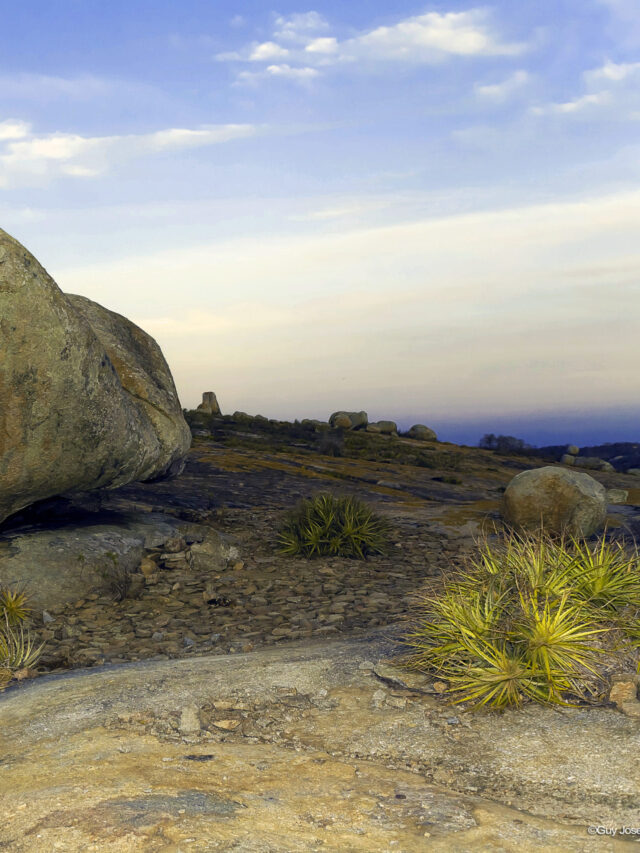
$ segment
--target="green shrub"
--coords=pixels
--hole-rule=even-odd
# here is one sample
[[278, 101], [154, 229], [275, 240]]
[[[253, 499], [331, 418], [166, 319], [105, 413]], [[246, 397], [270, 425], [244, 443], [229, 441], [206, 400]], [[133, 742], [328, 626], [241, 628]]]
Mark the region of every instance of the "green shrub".
[[448, 578], [439, 594], [417, 596], [415, 624], [401, 641], [415, 650], [401, 662], [409, 668], [429, 672], [448, 683], [448, 692], [458, 702], [500, 708], [532, 701], [548, 704], [571, 705], [573, 699], [592, 700], [603, 697], [612, 661], [620, 650], [637, 660], [640, 643], [640, 556], [628, 553], [623, 543], [601, 541], [590, 543], [571, 538], [510, 532], [491, 543], [486, 536], [464, 570]]
[[371, 555], [384, 553], [388, 544], [387, 539], [389, 528], [386, 521], [378, 516], [361, 501], [352, 497], [336, 497], [330, 494], [319, 494], [310, 499], [303, 500], [287, 518], [278, 534], [278, 544], [283, 553], [293, 556], [301, 555], [309, 558], [328, 555], [364, 559]]

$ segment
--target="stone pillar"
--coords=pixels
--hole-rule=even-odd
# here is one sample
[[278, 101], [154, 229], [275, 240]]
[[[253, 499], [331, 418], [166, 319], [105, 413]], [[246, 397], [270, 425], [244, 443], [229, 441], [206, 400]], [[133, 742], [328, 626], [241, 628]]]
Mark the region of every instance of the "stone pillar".
[[207, 392], [204, 392], [202, 396], [203, 398], [202, 403], [198, 406], [198, 410], [211, 415], [221, 415], [221, 411], [215, 393], [211, 391]]

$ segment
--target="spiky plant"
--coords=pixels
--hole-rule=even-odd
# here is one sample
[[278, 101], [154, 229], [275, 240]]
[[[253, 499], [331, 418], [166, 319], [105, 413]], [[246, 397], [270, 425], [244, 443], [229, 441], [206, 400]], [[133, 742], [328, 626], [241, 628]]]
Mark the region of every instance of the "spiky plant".
[[589, 544], [541, 534], [518, 534], [510, 532], [491, 542], [486, 535], [466, 569], [446, 581], [438, 594], [417, 596], [414, 626], [401, 641], [414, 651], [401, 661], [405, 666], [433, 673], [448, 682], [456, 701], [499, 708], [528, 701], [567, 705], [573, 697], [588, 699], [603, 687], [605, 663], [609, 661], [618, 635], [624, 635], [628, 651], [630, 642], [640, 646], [638, 557], [628, 557], [623, 547], [609, 543]]
[[32, 610], [27, 604], [27, 596], [22, 590], [21, 592], [13, 591], [7, 587], [3, 586], [0, 589], [0, 619], [7, 619], [10, 625], [14, 626], [24, 621]]
[[282, 553], [292, 556], [300, 555], [309, 558], [324, 556], [339, 556], [366, 560], [369, 555], [384, 553], [388, 544], [389, 525], [385, 520], [374, 513], [366, 504], [354, 497], [337, 497], [324, 493], [302, 501], [286, 518], [277, 536], [278, 545]]
[[[4, 680], [5, 687], [13, 674], [19, 670], [31, 667], [37, 662], [43, 650], [44, 642], [36, 648], [27, 629], [26, 633], [22, 623], [17, 627], [12, 626], [5, 616], [5, 623], [0, 629], [0, 682]], [[7, 678], [7, 673], [11, 674]]]
[[566, 563], [572, 578], [575, 593], [595, 608], [600, 608], [609, 613], [621, 611], [628, 607], [640, 608], [640, 559], [637, 552], [630, 555], [622, 542], [607, 542], [604, 537], [595, 543], [582, 542], [572, 537], [571, 542], [571, 554]]

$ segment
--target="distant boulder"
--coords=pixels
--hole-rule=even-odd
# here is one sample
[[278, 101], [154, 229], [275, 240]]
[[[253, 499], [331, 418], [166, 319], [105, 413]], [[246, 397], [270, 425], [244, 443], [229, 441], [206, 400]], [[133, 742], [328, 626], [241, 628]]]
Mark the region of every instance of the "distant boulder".
[[197, 408], [197, 410], [206, 414], [216, 416], [220, 416], [221, 412], [215, 392], [208, 391], [210, 392], [204, 392], [202, 396], [202, 403]]
[[615, 472], [615, 467], [603, 459], [596, 457], [584, 457], [576, 456], [573, 463], [575, 466], [592, 470], [598, 470], [608, 472]]
[[381, 420], [383, 421], [374, 422], [367, 425], [366, 431], [381, 434], [393, 434], [397, 435], [397, 425], [395, 422], [387, 420]]
[[321, 421], [317, 419], [311, 419], [305, 418], [300, 421], [302, 426], [312, 426], [316, 431], [321, 430], [325, 430], [329, 428], [329, 424], [325, 421]]
[[357, 412], [338, 411], [333, 413], [329, 419], [330, 426], [334, 428], [341, 428], [350, 430], [365, 429], [368, 423], [368, 417], [367, 413], [363, 411]]
[[625, 473], [635, 476], [640, 476], [640, 468], [628, 468]]
[[605, 522], [607, 510], [607, 497], [605, 488], [588, 474], [551, 466], [521, 472], [510, 481], [503, 495], [502, 513], [507, 524], [517, 529], [534, 530], [541, 528], [552, 534], [565, 532], [580, 537], [586, 537], [601, 529]]
[[568, 445], [566, 449], [566, 454], [576, 455], [579, 453], [579, 449], [577, 446], [573, 445]]
[[575, 464], [576, 457], [570, 454], [566, 453], [560, 459], [561, 464], [572, 466]]
[[169, 368], [156, 342], [132, 322], [83, 297], [65, 295], [35, 258], [23, 246], [0, 229], [0, 520], [37, 501], [63, 493], [115, 487], [138, 480], [150, 480], [180, 471], [191, 440]]
[[437, 437], [435, 431], [423, 424], [416, 424], [411, 426], [407, 434], [409, 438], [425, 441], [436, 441]]

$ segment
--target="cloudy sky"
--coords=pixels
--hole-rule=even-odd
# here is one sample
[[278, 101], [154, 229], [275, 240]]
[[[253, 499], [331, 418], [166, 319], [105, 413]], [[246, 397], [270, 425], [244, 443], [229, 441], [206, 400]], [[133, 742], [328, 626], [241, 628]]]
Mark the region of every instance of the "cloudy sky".
[[0, 63], [0, 225], [32, 250], [65, 291], [83, 294], [131, 318], [158, 339], [170, 364], [184, 406], [194, 407], [204, 390], [216, 390], [223, 409], [285, 418], [326, 417], [335, 409], [366, 409], [371, 418], [428, 423], [445, 439], [475, 443], [484, 432], [509, 432], [535, 444], [640, 439], [638, 336], [640, 309], [640, 6], [636, 0], [498, 0], [488, 5], [369, 0], [270, 3], [221, 0], [29, 0], [4, 14]]

